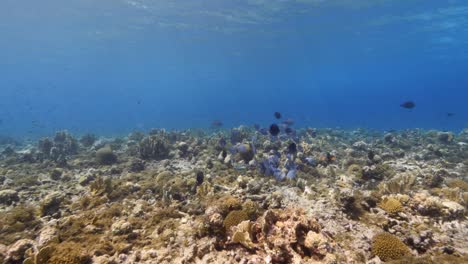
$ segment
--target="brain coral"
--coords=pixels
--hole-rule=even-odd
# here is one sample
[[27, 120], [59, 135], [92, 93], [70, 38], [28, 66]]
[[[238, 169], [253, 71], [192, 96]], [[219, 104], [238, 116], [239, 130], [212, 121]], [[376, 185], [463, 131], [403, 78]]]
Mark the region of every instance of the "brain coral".
[[388, 233], [381, 233], [374, 236], [372, 240], [372, 253], [380, 258], [381, 260], [386, 261], [400, 258], [407, 255], [410, 255], [410, 250], [400, 239], [395, 236]]
[[384, 198], [378, 205], [379, 207], [383, 209], [387, 212], [391, 214], [394, 214], [402, 211], [403, 209], [403, 207], [399, 200], [392, 198]]

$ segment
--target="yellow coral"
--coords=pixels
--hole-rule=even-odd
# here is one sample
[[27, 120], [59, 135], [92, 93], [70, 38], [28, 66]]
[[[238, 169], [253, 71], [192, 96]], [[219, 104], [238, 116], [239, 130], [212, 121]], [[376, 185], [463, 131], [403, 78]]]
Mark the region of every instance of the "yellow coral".
[[234, 210], [229, 213], [224, 220], [223, 225], [226, 231], [229, 231], [231, 227], [236, 226], [243, 221], [248, 220], [249, 220], [249, 216], [247, 212], [243, 210]]
[[392, 198], [385, 198], [377, 205], [388, 213], [393, 214], [403, 211], [403, 207], [400, 201], [396, 199]]
[[245, 247], [249, 249], [251, 249], [255, 247], [255, 245], [252, 240], [251, 237], [251, 232], [252, 224], [249, 220], [241, 222], [239, 225], [238, 224], [235, 228], [234, 233], [232, 237], [232, 242], [237, 243], [239, 243]]
[[400, 239], [395, 236], [388, 233], [381, 233], [374, 236], [372, 240], [372, 253], [380, 258], [381, 260], [386, 261], [391, 260], [398, 259], [404, 256], [410, 255], [410, 250]]

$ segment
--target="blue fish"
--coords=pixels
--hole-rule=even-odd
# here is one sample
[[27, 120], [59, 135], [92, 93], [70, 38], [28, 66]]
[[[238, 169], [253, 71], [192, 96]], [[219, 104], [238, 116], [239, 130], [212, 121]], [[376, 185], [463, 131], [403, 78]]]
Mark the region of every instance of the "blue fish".
[[288, 179], [294, 179], [296, 177], [297, 171], [296, 169], [293, 169], [289, 170], [286, 176]]
[[311, 166], [316, 166], [317, 164], [316, 160], [312, 157], [308, 156], [310, 157], [306, 157], [305, 159], [307, 164]]
[[248, 145], [244, 144], [239, 144], [239, 143], [235, 145], [230, 147], [229, 150], [232, 154], [243, 153], [245, 153], [249, 151], [248, 147], [249, 147]]
[[225, 147], [227, 143], [225, 139], [224, 138], [220, 138], [218, 142], [218, 145], [223, 148]]
[[284, 120], [283, 119], [282, 124], [283, 124], [287, 126], [291, 126], [294, 125], [294, 120], [290, 118], [288, 118]]
[[252, 151], [255, 155], [256, 153], [256, 151], [255, 144], [257, 140], [257, 136], [255, 135], [253, 135], [252, 138], [251, 145]]
[[235, 144], [241, 141], [242, 139], [241, 131], [237, 129], [232, 129], [231, 132], [230, 138], [231, 144]]
[[265, 136], [268, 135], [268, 130], [265, 128], [260, 128], [258, 131], [259, 133]]

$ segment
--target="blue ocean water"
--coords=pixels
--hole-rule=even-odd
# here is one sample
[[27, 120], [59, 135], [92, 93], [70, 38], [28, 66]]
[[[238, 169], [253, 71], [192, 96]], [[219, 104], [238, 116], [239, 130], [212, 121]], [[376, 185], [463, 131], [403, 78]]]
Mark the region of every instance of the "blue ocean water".
[[[213, 119], [221, 119], [226, 127], [257, 123], [267, 125], [272, 123], [274, 110], [294, 119], [297, 126], [387, 129], [421, 128], [459, 131], [468, 126], [468, 2], [460, 0], [443, 1], [437, 0], [386, 1], [382, 0], [192, 0], [159, 1], [153, 0], [44, 0], [1, 0], [0, 8], [0, 134], [31, 137], [45, 135], [64, 128], [74, 133], [123, 134], [136, 129], [145, 130], [155, 127], [174, 129], [209, 127]], [[416, 103], [415, 109], [403, 109], [399, 104], [410, 99]], [[447, 112], [456, 114], [448, 118]]]

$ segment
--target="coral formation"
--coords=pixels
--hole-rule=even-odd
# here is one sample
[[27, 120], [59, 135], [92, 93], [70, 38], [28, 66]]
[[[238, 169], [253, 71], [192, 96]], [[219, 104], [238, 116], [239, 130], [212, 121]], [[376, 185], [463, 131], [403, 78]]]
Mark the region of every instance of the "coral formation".
[[110, 146], [105, 146], [107, 147], [100, 148], [96, 153], [96, 162], [101, 165], [111, 165], [117, 162], [117, 157], [112, 150]]
[[97, 138], [94, 134], [86, 134], [80, 138], [79, 142], [85, 147], [90, 147], [96, 142]]
[[65, 131], [59, 131], [55, 135], [52, 141], [48, 138], [41, 139], [38, 144], [39, 150], [43, 158], [50, 159], [62, 165], [66, 163], [67, 157], [77, 154], [79, 146], [78, 147], [78, 142], [72, 135]]
[[379, 165], [366, 166], [363, 168], [362, 175], [363, 179], [366, 180], [372, 179], [377, 180], [381, 180], [391, 178], [395, 173], [393, 169], [387, 164], [377, 164]]
[[249, 216], [247, 212], [243, 210], [233, 210], [235, 211], [231, 211], [226, 217], [223, 222], [223, 225], [226, 231], [228, 231], [232, 228], [231, 227], [235, 226], [244, 221], [249, 219]]
[[398, 259], [411, 254], [409, 249], [400, 239], [395, 236], [388, 233], [381, 233], [374, 236], [372, 240], [372, 253], [380, 258], [381, 260], [386, 261]]
[[140, 157], [143, 159], [150, 159], [159, 160], [167, 158], [169, 154], [169, 147], [168, 143], [166, 139], [156, 135], [150, 135], [150, 136], [143, 138], [139, 144], [139, 149]]
[[385, 197], [379, 204], [378, 202], [378, 206], [386, 211], [387, 213], [392, 214], [394, 214], [403, 211], [403, 207], [400, 201], [394, 198], [389, 197], [391, 198]]

